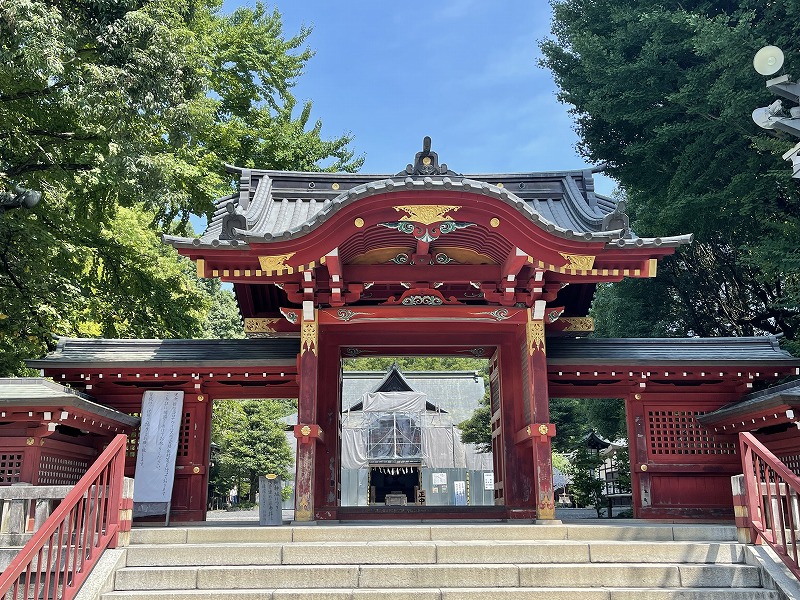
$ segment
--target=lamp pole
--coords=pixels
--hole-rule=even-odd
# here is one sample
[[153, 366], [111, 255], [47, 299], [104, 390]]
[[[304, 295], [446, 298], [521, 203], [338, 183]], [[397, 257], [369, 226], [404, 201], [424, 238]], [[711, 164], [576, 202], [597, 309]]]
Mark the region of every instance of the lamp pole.
[[34, 190], [28, 189], [15, 185], [12, 192], [0, 192], [0, 216], [2, 216], [6, 211], [23, 207], [31, 210], [41, 199], [41, 192]]
[[[758, 51], [753, 60], [754, 68], [759, 74], [770, 77], [766, 82], [767, 90], [780, 98], [766, 107], [757, 108], [752, 115], [754, 122], [764, 129], [782, 131], [800, 139], [800, 91], [800, 83], [792, 81], [788, 74], [772, 77], [780, 72], [784, 63], [784, 54], [777, 46], [766, 46]], [[792, 162], [792, 178], [800, 178], [800, 142], [781, 156], [785, 160]], [[784, 106], [783, 100], [789, 100], [796, 105], [788, 108]]]

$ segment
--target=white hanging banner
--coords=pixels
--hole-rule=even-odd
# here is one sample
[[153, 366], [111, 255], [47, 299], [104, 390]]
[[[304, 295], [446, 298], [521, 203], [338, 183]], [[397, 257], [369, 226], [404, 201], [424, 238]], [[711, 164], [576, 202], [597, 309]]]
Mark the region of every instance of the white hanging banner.
[[[174, 479], [179, 430], [182, 419], [183, 391], [145, 391], [142, 402], [141, 422], [138, 442], [134, 489], [134, 503], [148, 503], [169, 504], [171, 497]], [[134, 516], [146, 514], [165, 514], [169, 507], [141, 506], [134, 508]]]

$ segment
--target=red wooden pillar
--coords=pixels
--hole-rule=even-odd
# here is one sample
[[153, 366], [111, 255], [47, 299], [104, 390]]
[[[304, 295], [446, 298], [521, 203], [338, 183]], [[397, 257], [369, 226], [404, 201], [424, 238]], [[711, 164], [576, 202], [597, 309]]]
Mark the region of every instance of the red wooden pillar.
[[525, 398], [530, 408], [526, 411], [531, 417], [524, 430], [518, 433], [517, 442], [531, 443], [533, 456], [534, 482], [537, 518], [541, 520], [555, 520], [555, 510], [552, 473], [551, 440], [555, 433], [555, 425], [550, 423], [548, 383], [544, 318], [545, 302], [540, 300], [535, 303], [534, 309], [529, 309], [525, 336], [527, 344], [528, 374]]
[[[303, 310], [303, 320], [301, 324], [301, 345], [299, 361], [298, 425], [295, 426], [294, 434], [298, 441], [297, 448], [295, 484], [295, 521], [314, 521], [314, 467], [316, 452], [316, 441], [321, 438], [322, 432], [317, 423], [318, 338], [318, 318], [316, 308], [309, 311]], [[307, 312], [312, 312], [313, 317], [309, 320]]]
[[648, 468], [647, 443], [647, 420], [642, 407], [642, 394], [637, 392], [629, 394], [625, 400], [626, 406], [627, 429], [629, 444], [629, 456], [631, 471], [632, 504], [634, 518], [641, 518], [642, 509], [648, 509], [651, 503], [650, 494], [650, 476], [647, 472]]

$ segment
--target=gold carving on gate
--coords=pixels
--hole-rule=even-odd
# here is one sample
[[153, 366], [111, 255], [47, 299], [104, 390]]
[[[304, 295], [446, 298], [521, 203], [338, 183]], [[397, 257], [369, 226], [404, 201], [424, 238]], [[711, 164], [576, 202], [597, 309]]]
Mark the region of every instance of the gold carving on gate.
[[311, 322], [303, 322], [301, 326], [301, 356], [309, 351], [316, 355], [317, 353], [317, 323], [316, 320]]
[[265, 271], [268, 275], [271, 271], [279, 274], [283, 271], [293, 272], [293, 268], [285, 263], [296, 253], [292, 252], [292, 253], [270, 256], [260, 256], [258, 257], [262, 271]]
[[538, 431], [540, 435], [545, 436], [549, 433], [549, 429], [547, 424], [540, 424], [538, 428]]
[[253, 333], [274, 333], [275, 331], [274, 324], [281, 320], [280, 318], [244, 318], [244, 330], [246, 334]]
[[555, 519], [555, 506], [553, 500], [552, 493], [544, 493], [538, 505], [538, 511], [537, 518], [543, 520], [551, 520]]
[[462, 206], [430, 205], [408, 205], [406, 206], [394, 206], [395, 210], [399, 212], [401, 211], [407, 213], [407, 216], [401, 217], [400, 221], [410, 221], [427, 225], [443, 221], [450, 221], [455, 220], [449, 216], [445, 216], [445, 213], [458, 211]]
[[596, 257], [591, 255], [578, 255], [563, 253], [558, 253], [569, 263], [563, 268], [569, 269], [573, 269], [587, 271], [592, 269], [595, 261]]
[[295, 520], [300, 521], [311, 521], [311, 515], [309, 495], [306, 493], [301, 496], [299, 500], [298, 506], [296, 511]]
[[563, 317], [558, 320], [565, 325], [562, 331], [569, 332], [591, 332], [595, 330], [595, 323], [593, 317]]
[[300, 431], [303, 436], [308, 437], [311, 433], [311, 429], [309, 425], [304, 425], [301, 429]]
[[545, 329], [543, 321], [528, 321], [526, 328], [526, 332], [529, 355], [533, 355], [535, 350], [544, 352], [545, 346]]

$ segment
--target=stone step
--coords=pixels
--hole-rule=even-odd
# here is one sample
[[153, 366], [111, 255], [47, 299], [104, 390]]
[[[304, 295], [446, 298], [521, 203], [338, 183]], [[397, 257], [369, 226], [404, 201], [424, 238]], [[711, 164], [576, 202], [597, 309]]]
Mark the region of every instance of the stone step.
[[596, 540], [619, 541], [736, 541], [736, 529], [732, 526], [722, 525], [638, 524], [634, 525], [570, 524], [563, 525], [503, 524], [491, 525], [453, 524], [449, 525], [333, 525], [294, 527], [238, 527], [134, 528], [131, 533], [131, 544], [183, 543], [292, 542], [398, 541], [533, 540], [572, 540], [581, 541]]
[[127, 551], [127, 566], [147, 566], [336, 565], [404, 564], [533, 563], [543, 564], [560, 563], [743, 563], [745, 549], [734, 543], [676, 542], [589, 542], [544, 540], [540, 541], [497, 541], [379, 542], [312, 542], [221, 544], [163, 544], [130, 546]]
[[609, 588], [572, 588], [516, 587], [512, 588], [498, 588], [402, 589], [398, 590], [386, 589], [266, 589], [150, 591], [135, 591], [111, 592], [103, 595], [103, 600], [541, 600], [545, 598], [549, 600], [781, 600], [778, 591], [753, 588], [712, 588], [690, 589], [639, 588], [633, 589]]
[[323, 588], [344, 589], [371, 588], [379, 589], [471, 587], [476, 588], [549, 587], [595, 587], [654, 588], [759, 587], [761, 582], [758, 568], [745, 565], [615, 565], [540, 565], [536, 564], [392, 565], [319, 565], [312, 569], [304, 565], [173, 567], [126, 567], [116, 572], [116, 591], [147, 590], [246, 589], [298, 588], [303, 589]]

